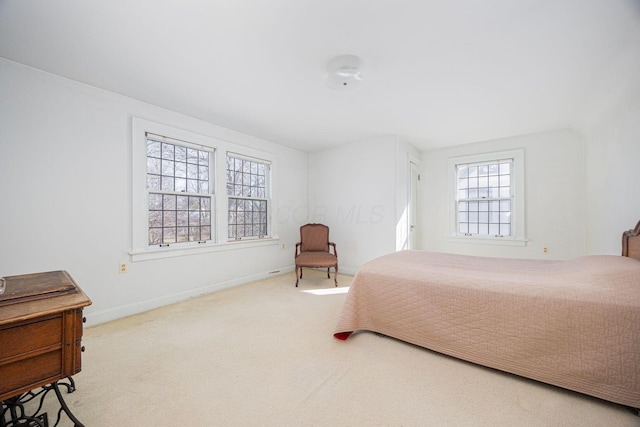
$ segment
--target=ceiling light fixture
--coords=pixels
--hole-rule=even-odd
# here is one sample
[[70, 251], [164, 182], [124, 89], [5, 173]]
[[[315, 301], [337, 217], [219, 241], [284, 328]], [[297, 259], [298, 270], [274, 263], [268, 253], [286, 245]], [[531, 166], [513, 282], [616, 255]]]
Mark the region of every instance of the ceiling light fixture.
[[358, 57], [354, 55], [341, 55], [332, 59], [328, 64], [327, 69], [328, 73], [327, 78], [327, 86], [336, 90], [344, 90], [351, 89], [358, 86], [362, 81], [362, 60]]

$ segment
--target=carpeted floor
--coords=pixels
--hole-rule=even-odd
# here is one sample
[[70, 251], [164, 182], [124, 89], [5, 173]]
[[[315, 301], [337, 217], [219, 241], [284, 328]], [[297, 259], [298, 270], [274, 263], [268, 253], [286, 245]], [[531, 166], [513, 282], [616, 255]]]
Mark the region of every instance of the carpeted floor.
[[[339, 275], [340, 286], [337, 290], [322, 272], [307, 270], [299, 288], [294, 287], [295, 277], [292, 273], [211, 294], [149, 312], [85, 329], [83, 371], [75, 377], [78, 391], [64, 396], [75, 415], [88, 427], [151, 426], [607, 426], [640, 426], [640, 418], [624, 407], [464, 362], [368, 332], [357, 333], [344, 343], [332, 337], [351, 277]], [[60, 425], [71, 425], [65, 419]]]

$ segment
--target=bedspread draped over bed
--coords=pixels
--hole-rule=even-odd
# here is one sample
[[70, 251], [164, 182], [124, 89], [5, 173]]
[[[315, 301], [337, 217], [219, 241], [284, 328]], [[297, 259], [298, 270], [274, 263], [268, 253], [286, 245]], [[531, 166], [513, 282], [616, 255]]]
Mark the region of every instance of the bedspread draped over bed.
[[472, 362], [633, 407], [640, 408], [640, 261], [620, 256], [587, 256], [565, 261], [532, 260], [476, 257], [420, 251], [403, 251], [383, 256], [364, 265], [354, 278], [334, 335], [344, 341], [355, 330], [370, 330]]

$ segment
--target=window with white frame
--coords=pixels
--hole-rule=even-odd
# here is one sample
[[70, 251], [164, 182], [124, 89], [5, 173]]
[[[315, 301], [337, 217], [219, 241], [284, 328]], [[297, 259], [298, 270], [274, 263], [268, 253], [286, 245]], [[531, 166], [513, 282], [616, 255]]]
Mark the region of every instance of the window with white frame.
[[238, 240], [252, 238], [263, 238], [269, 236], [269, 219], [270, 197], [269, 185], [270, 179], [270, 161], [252, 158], [233, 153], [228, 153], [226, 159], [226, 172], [228, 203], [228, 240]]
[[212, 239], [212, 214], [214, 205], [212, 179], [214, 175], [213, 150], [195, 146], [187, 142], [175, 140], [164, 136], [147, 133], [147, 180], [148, 202], [148, 245], [161, 247], [188, 242], [204, 243]]
[[521, 149], [503, 152], [454, 158], [450, 159], [449, 168], [452, 185], [451, 192], [452, 196], [451, 235], [457, 238], [482, 239], [489, 240], [524, 241], [524, 154]]
[[132, 247], [129, 253], [132, 261], [142, 261], [233, 249], [277, 244], [277, 225], [270, 212], [274, 203], [271, 185], [271, 169], [276, 159], [275, 155], [211, 136], [139, 118], [132, 117]]

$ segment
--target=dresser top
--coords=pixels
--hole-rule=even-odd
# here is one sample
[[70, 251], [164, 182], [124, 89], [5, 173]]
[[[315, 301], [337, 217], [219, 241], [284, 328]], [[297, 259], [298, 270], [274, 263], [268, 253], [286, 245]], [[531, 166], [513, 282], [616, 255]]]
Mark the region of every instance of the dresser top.
[[4, 293], [0, 295], [0, 325], [28, 319], [46, 314], [88, 306], [91, 302], [67, 271], [63, 270], [4, 277], [6, 284]]

